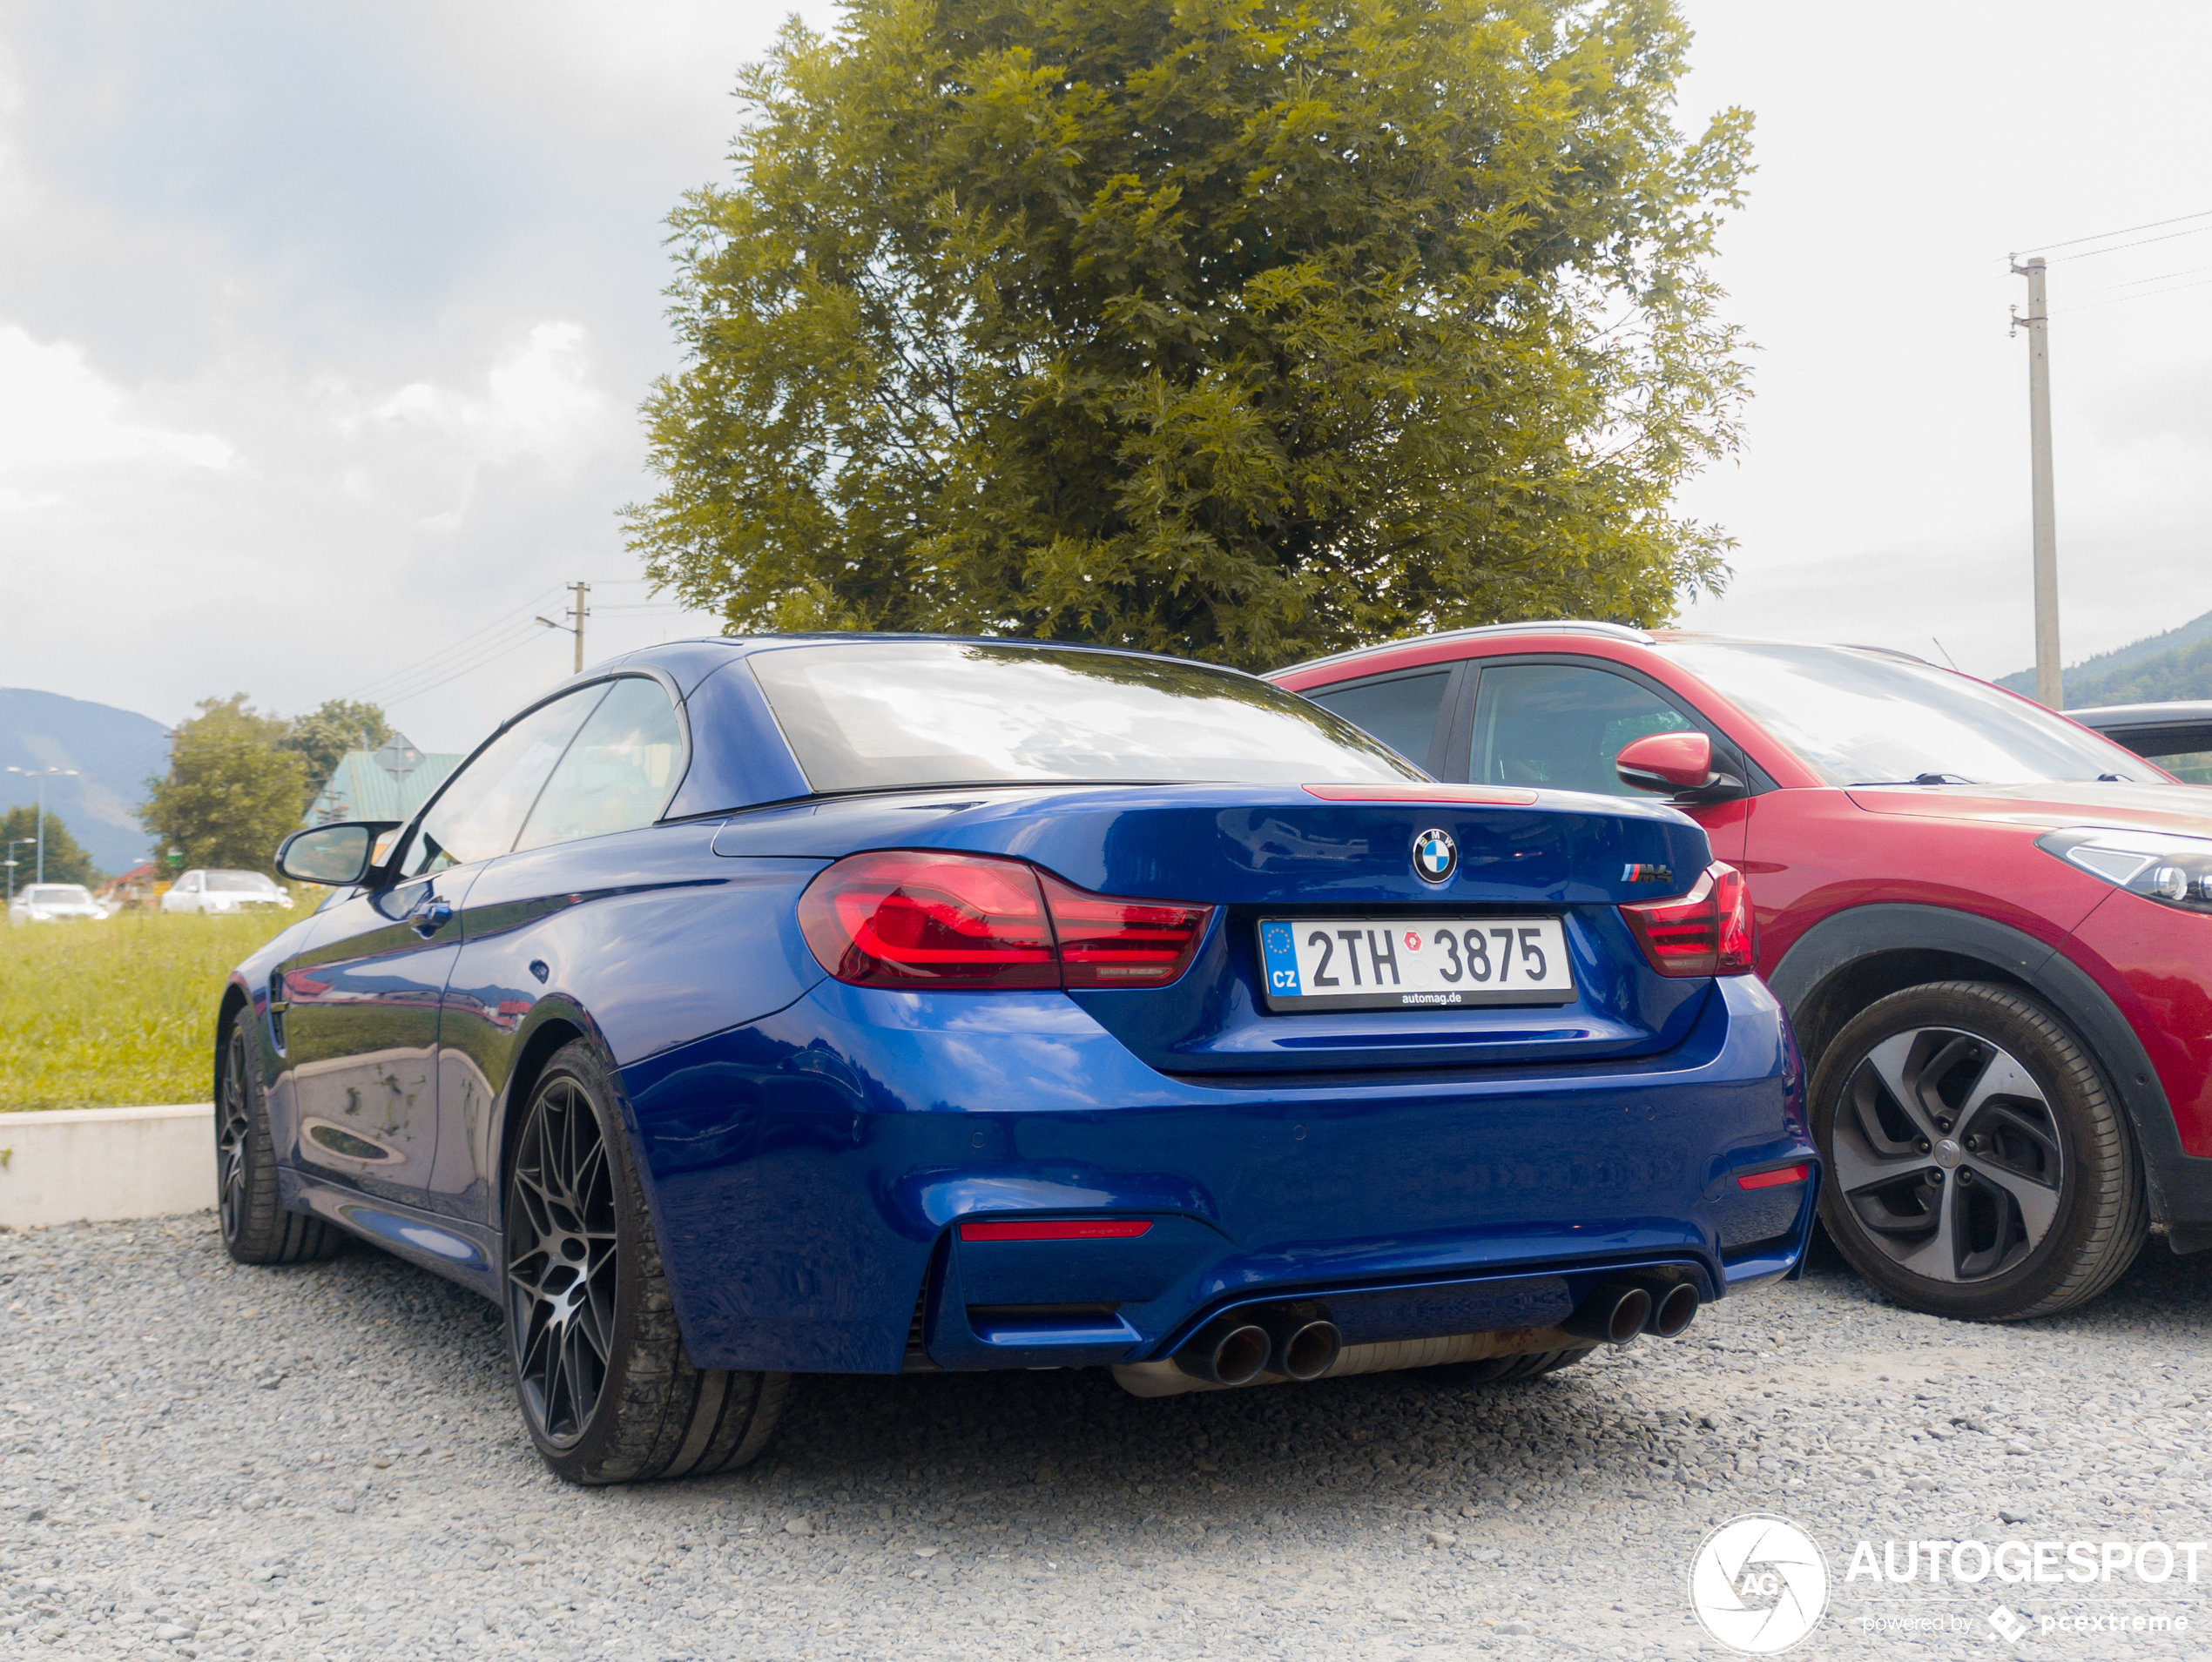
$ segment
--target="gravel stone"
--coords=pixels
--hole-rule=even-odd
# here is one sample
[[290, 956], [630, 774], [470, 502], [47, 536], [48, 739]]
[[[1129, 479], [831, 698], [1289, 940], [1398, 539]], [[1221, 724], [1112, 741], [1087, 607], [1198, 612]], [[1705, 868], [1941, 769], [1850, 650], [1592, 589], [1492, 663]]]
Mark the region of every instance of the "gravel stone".
[[[1445, 1662], [1476, 1656], [1719, 1658], [1685, 1604], [1689, 1557], [1715, 1524], [1754, 1510], [1796, 1519], [1824, 1545], [1833, 1582], [1830, 1619], [1794, 1656], [1986, 1657], [1998, 1653], [1983, 1620], [2000, 1599], [2027, 1618], [2068, 1609], [2069, 1588], [1881, 1586], [1843, 1578], [1857, 1540], [2212, 1538], [2212, 1339], [2204, 1322], [2212, 1266], [2152, 1243], [2121, 1284], [2087, 1308], [2027, 1324], [1966, 1326], [1892, 1307], [1820, 1249], [1804, 1282], [1722, 1302], [1676, 1342], [1643, 1342], [1534, 1383], [1479, 1388], [1408, 1374], [1139, 1402], [1097, 1370], [805, 1379], [765, 1461], [718, 1479], [583, 1491], [552, 1479], [521, 1431], [492, 1309], [459, 1289], [365, 1247], [332, 1262], [270, 1270], [233, 1266], [204, 1215], [0, 1235], [0, 1655], [408, 1662], [421, 1657], [722, 1658], [1231, 1657]], [[2180, 1579], [2093, 1589], [2129, 1611], [2188, 1612], [2192, 1632], [2097, 1639], [2100, 1654], [2200, 1656], [2212, 1605]], [[1959, 1613], [1972, 1630], [1904, 1638], [1860, 1632], [1862, 1615]]]

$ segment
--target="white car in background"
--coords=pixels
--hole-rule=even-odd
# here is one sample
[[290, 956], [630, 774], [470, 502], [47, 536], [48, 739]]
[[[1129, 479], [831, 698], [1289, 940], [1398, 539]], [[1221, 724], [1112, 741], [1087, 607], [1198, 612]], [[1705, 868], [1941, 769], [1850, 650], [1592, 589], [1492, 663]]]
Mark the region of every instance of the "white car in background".
[[291, 895], [269, 878], [258, 872], [219, 869], [186, 871], [160, 898], [160, 910], [166, 913], [196, 912], [221, 916], [246, 909], [269, 907], [290, 908], [294, 905]]
[[105, 920], [109, 914], [83, 885], [72, 884], [31, 884], [16, 894], [7, 909], [10, 925], [82, 919]]

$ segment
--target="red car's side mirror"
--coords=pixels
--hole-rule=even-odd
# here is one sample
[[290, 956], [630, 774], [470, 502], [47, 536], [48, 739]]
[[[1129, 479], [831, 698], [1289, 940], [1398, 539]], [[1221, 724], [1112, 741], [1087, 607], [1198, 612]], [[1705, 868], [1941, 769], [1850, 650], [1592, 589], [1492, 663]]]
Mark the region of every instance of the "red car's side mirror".
[[1741, 794], [1742, 782], [1715, 770], [1711, 741], [1704, 732], [1678, 730], [1649, 735], [1629, 744], [1615, 757], [1615, 772], [1622, 783], [1635, 789], [1674, 795], [1711, 798]]

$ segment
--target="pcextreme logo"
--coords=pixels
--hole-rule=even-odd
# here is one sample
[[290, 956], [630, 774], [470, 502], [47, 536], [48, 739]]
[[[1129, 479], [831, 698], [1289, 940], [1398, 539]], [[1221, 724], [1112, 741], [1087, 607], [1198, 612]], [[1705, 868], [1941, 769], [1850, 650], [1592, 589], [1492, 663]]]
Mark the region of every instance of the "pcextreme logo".
[[1828, 1602], [1829, 1579], [1825, 1559], [1811, 1537], [1789, 1519], [1754, 1513], [1725, 1522], [1706, 1536], [1691, 1560], [1689, 1592], [1691, 1609], [1707, 1632], [1724, 1646], [1744, 1654], [1773, 1655], [1791, 1649], [1810, 1635], [1824, 1618]]

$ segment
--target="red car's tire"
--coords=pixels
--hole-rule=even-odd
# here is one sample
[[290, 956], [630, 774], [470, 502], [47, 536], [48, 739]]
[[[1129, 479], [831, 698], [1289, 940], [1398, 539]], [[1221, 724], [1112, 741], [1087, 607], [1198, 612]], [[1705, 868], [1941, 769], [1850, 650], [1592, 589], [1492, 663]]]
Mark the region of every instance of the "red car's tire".
[[1973, 1320], [2018, 1320], [2061, 1310], [2101, 1292], [2131, 1264], [2148, 1232], [2147, 1198], [2141, 1161], [2125, 1115], [2089, 1051], [2052, 1011], [2016, 987], [1961, 980], [1912, 986], [1877, 1001], [1844, 1026], [1823, 1055], [1811, 1086], [1813, 1132], [1827, 1166], [1819, 1209], [1829, 1235], [1851, 1265], [1898, 1302], [1933, 1314]]
[[607, 1484], [711, 1474], [747, 1464], [770, 1440], [784, 1406], [788, 1374], [696, 1369], [685, 1356], [656, 1241], [606, 1072], [589, 1044], [578, 1040], [556, 1053], [534, 1087], [509, 1181], [503, 1224], [503, 1309], [517, 1395], [527, 1430], [550, 1469], [570, 1482]]

